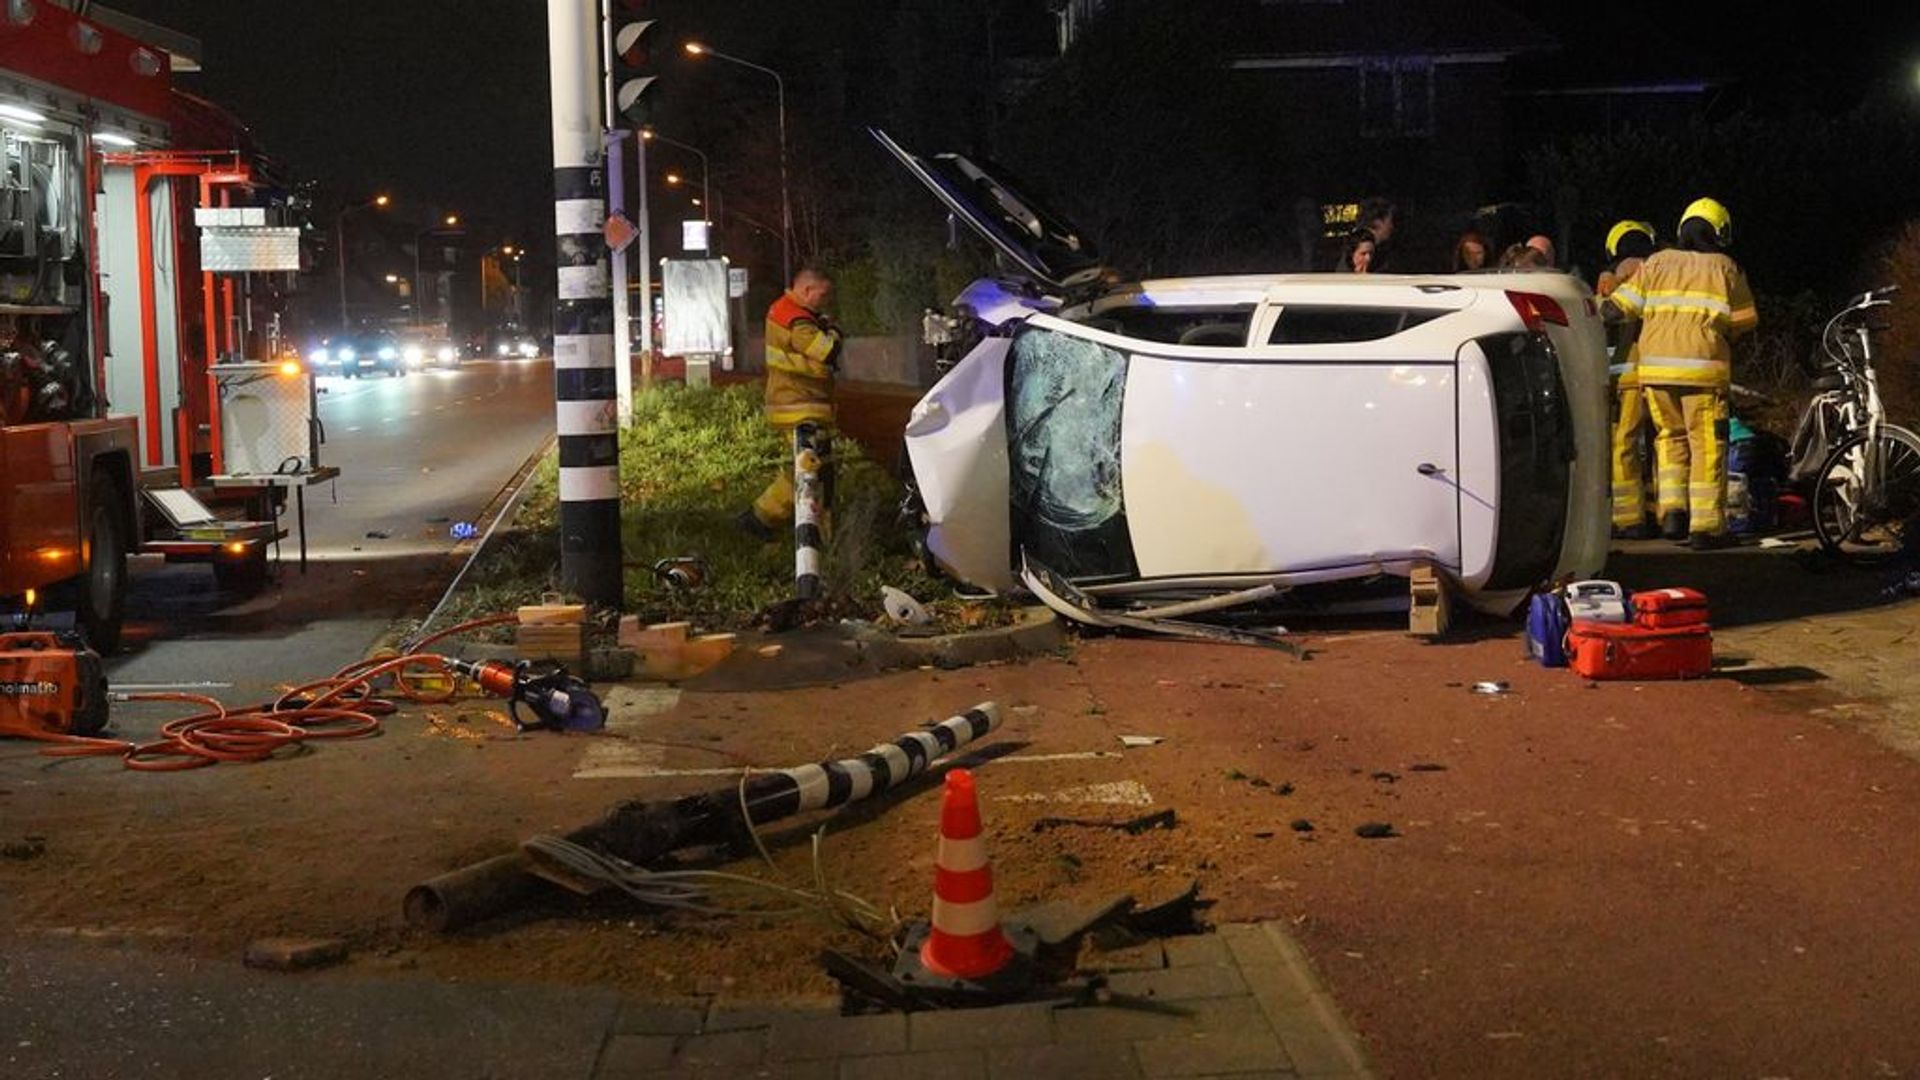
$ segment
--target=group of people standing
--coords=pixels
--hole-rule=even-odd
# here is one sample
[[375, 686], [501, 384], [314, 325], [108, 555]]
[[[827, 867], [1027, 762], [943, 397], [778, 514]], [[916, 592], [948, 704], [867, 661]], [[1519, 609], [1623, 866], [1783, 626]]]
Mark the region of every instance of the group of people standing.
[[[1609, 322], [1615, 406], [1612, 433], [1612, 524], [1618, 537], [1682, 539], [1698, 550], [1730, 544], [1726, 517], [1727, 461], [1732, 344], [1757, 326], [1757, 309], [1745, 275], [1725, 250], [1732, 244], [1732, 219], [1725, 206], [1712, 198], [1698, 198], [1682, 212], [1673, 247], [1659, 248], [1656, 230], [1644, 221], [1622, 220], [1610, 230], [1606, 244], [1612, 264], [1596, 286]], [[1648, 427], [1652, 429], [1655, 498], [1648, 507], [1645, 444]]]
[[[1732, 341], [1754, 329], [1758, 314], [1744, 274], [1726, 251], [1732, 240], [1731, 215], [1719, 201], [1702, 197], [1689, 204], [1680, 217], [1674, 245], [1661, 249], [1655, 227], [1641, 220], [1622, 220], [1606, 236], [1608, 263], [1595, 285], [1608, 321], [1614, 405], [1612, 431], [1612, 521], [1617, 537], [1646, 539], [1663, 537], [1705, 549], [1729, 544], [1726, 515], [1727, 461]], [[1395, 214], [1392, 203], [1376, 199], [1362, 205], [1359, 225], [1345, 241], [1338, 271], [1361, 274], [1388, 272]], [[1557, 258], [1551, 238], [1541, 234], [1507, 246], [1490, 267], [1491, 246], [1480, 232], [1469, 229], [1455, 243], [1451, 270], [1554, 268]], [[1654, 494], [1649, 505], [1646, 446], [1651, 431]]]

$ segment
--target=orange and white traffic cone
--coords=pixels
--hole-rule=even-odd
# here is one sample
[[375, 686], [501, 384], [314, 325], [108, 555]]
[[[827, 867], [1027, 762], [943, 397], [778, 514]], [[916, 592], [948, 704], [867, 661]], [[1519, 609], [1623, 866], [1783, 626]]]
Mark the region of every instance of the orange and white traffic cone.
[[1025, 927], [1003, 927], [999, 919], [973, 775], [967, 769], [953, 769], [945, 776], [931, 924], [910, 933], [895, 973], [908, 985], [998, 999], [1023, 991], [1031, 980], [1035, 935]]
[[921, 962], [930, 972], [951, 978], [978, 979], [1000, 971], [1014, 951], [999, 923], [991, 869], [986, 853], [974, 779], [969, 769], [954, 769], [945, 776], [930, 932], [920, 951]]

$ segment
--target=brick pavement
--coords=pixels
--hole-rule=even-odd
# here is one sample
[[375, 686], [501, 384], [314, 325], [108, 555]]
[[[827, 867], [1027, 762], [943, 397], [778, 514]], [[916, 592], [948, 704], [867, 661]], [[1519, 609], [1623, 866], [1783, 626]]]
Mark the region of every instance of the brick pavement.
[[1302, 952], [1279, 924], [1226, 925], [1215, 935], [1174, 938], [1108, 957], [1113, 1003], [1087, 1007], [1033, 1003], [978, 1009], [842, 1017], [829, 1008], [773, 1008], [750, 1005], [668, 1005], [634, 1002], [622, 1008], [609, 1031], [593, 1073], [594, 1080], [671, 1080], [722, 1076], [838, 1080], [911, 1077], [926, 1080], [1050, 1077], [1062, 1080], [1157, 1080], [1178, 1077], [1274, 1077], [1355, 1080], [1369, 1075], [1356, 1038], [1346, 1025]]

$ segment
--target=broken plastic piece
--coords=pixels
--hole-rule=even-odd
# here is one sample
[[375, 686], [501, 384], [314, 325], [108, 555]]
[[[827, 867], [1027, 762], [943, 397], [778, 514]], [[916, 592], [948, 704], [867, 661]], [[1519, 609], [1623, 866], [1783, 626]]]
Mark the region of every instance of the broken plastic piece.
[[1471, 688], [1471, 692], [1479, 694], [1499, 695], [1509, 693], [1509, 684], [1504, 681], [1482, 681], [1474, 684]]
[[1165, 737], [1155, 736], [1122, 735], [1118, 736], [1124, 747], [1131, 748], [1143, 747], [1156, 745], [1164, 741]]
[[923, 605], [913, 597], [902, 590], [889, 586], [883, 586], [881, 591], [884, 610], [890, 619], [901, 624], [911, 626], [923, 626], [931, 622], [931, 615]]

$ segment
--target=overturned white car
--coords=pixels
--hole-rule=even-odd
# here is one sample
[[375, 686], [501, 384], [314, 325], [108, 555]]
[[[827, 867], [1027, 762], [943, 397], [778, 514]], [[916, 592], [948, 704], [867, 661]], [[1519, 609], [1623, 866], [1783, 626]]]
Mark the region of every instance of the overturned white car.
[[982, 339], [917, 403], [904, 434], [931, 555], [946, 572], [983, 590], [1058, 593], [1064, 580], [1092, 598], [1167, 602], [1256, 589], [1403, 576], [1430, 564], [1476, 607], [1504, 615], [1542, 582], [1597, 574], [1608, 552], [1607, 366], [1601, 318], [1585, 285], [1565, 274], [1540, 271], [1431, 276], [1308, 274], [1165, 279], [1102, 287], [1098, 261], [1079, 238], [979, 164], [951, 155], [922, 160], [877, 131], [874, 135], [958, 216], [994, 245], [1015, 275], [973, 285], [962, 298]]

